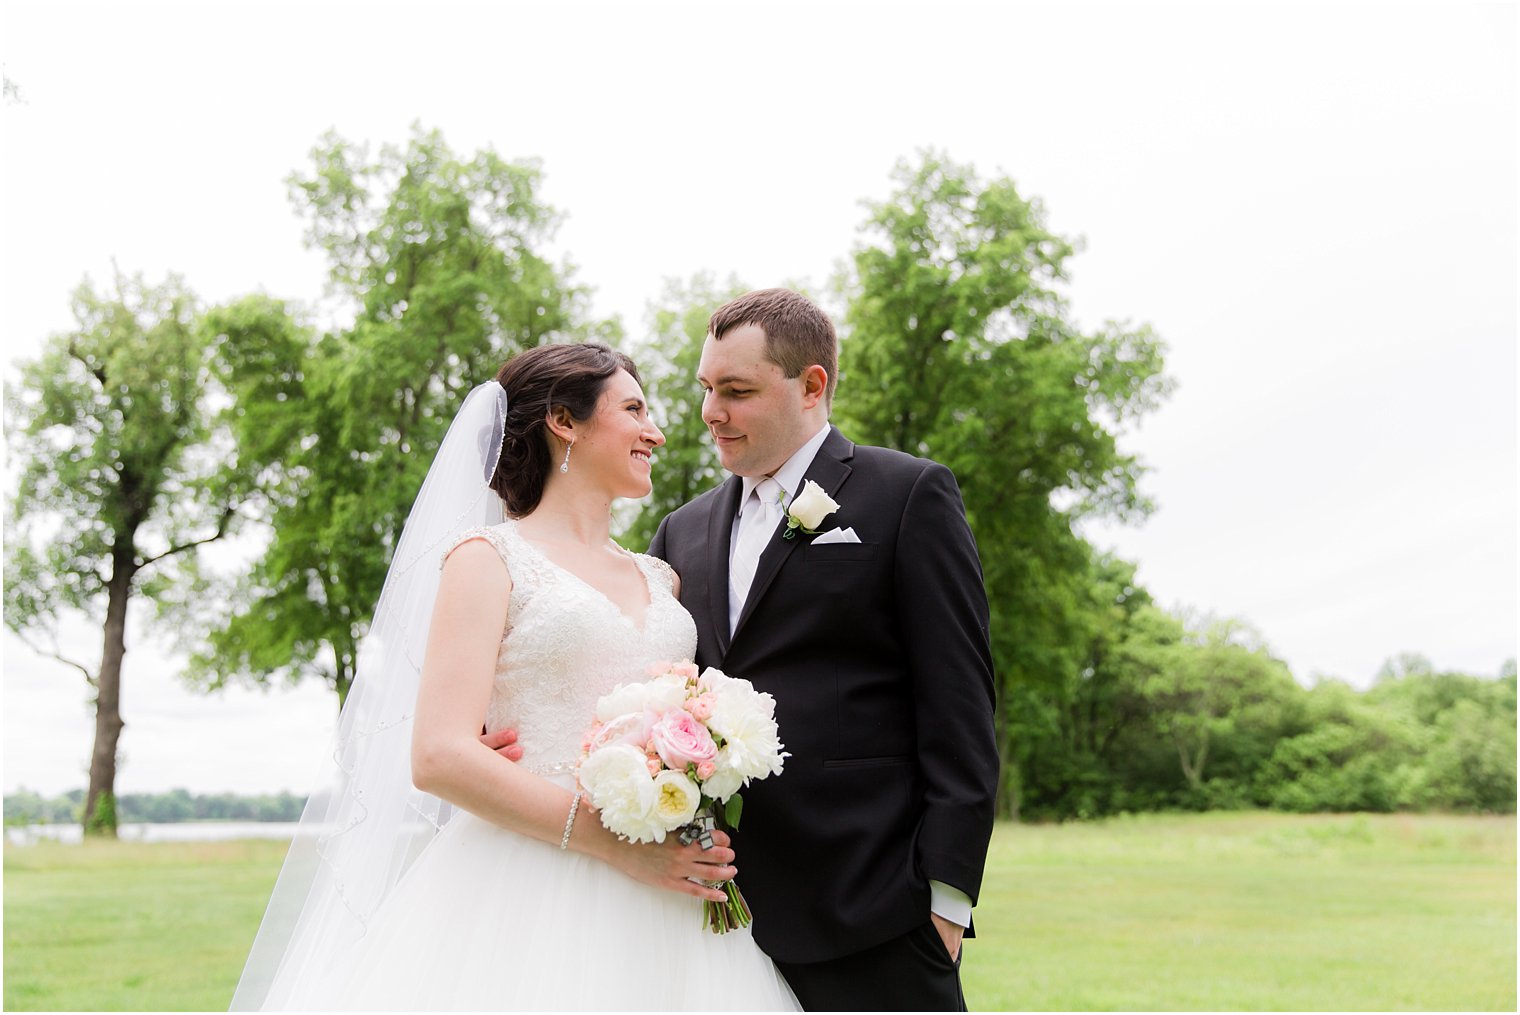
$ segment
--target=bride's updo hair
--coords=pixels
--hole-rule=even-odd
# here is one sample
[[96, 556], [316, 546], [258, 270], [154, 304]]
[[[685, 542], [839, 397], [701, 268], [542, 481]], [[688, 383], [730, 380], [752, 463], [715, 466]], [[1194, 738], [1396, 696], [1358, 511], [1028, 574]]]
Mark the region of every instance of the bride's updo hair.
[[622, 369], [639, 381], [638, 371], [629, 357], [598, 342], [567, 344], [546, 344], [523, 351], [504, 363], [495, 378], [505, 391], [508, 404], [501, 455], [489, 486], [503, 499], [508, 515], [518, 518], [531, 512], [540, 501], [550, 468], [556, 467], [554, 446], [558, 443], [547, 430], [546, 420], [557, 408], [564, 408], [577, 423], [591, 419], [607, 381]]

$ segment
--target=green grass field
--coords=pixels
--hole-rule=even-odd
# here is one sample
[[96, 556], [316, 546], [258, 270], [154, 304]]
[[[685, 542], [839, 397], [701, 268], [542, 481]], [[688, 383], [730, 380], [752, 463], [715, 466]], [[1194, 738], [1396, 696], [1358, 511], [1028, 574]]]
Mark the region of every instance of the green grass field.
[[[999, 826], [977, 917], [978, 938], [968, 943], [962, 971], [972, 1009], [1514, 1010], [1516, 1006], [1516, 819], [1430, 816], [1294, 816], [1269, 813], [1141, 817], [1061, 826]], [[5, 847], [4, 1002], [7, 1010], [224, 1009], [285, 850], [282, 843], [232, 843]]]

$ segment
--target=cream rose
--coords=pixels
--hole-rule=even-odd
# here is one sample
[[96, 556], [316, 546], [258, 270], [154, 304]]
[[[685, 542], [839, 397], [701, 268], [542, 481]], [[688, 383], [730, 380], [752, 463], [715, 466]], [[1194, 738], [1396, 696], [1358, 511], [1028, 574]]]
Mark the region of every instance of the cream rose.
[[653, 781], [655, 796], [655, 810], [659, 820], [672, 829], [692, 821], [700, 804], [701, 792], [693, 781], [682, 772], [667, 770], [661, 772]]
[[814, 481], [808, 480], [789, 506], [787, 512], [789, 516], [797, 521], [804, 530], [816, 530], [826, 517], [839, 509], [841, 505], [835, 501]]

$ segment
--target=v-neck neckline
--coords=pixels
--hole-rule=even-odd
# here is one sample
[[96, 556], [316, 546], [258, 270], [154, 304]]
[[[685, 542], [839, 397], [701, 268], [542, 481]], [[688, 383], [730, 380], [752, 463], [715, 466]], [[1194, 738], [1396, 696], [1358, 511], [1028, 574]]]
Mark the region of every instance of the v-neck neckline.
[[614, 546], [632, 562], [643, 586], [645, 602], [641, 618], [637, 620], [630, 616], [609, 596], [575, 572], [554, 560], [544, 551], [518, 530], [518, 520], [509, 519], [513, 534], [547, 565], [565, 575], [597, 596], [604, 602], [624, 621], [634, 628], [641, 636], [645, 634], [650, 613], [654, 607], [653, 591], [646, 574], [634, 554], [613, 542]]

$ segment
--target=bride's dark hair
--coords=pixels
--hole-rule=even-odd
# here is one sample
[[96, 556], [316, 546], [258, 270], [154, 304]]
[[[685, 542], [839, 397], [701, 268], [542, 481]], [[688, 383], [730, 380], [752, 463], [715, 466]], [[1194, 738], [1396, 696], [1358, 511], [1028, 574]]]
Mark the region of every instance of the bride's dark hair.
[[508, 404], [501, 455], [489, 485], [503, 500], [508, 514], [516, 518], [528, 514], [539, 504], [550, 468], [556, 467], [546, 421], [560, 407], [579, 423], [590, 419], [607, 381], [621, 369], [640, 380], [635, 364], [625, 355], [599, 343], [543, 344], [519, 353], [503, 365], [495, 378], [505, 391]]

